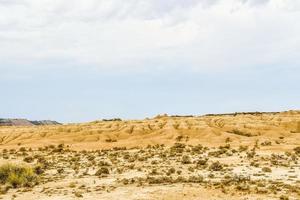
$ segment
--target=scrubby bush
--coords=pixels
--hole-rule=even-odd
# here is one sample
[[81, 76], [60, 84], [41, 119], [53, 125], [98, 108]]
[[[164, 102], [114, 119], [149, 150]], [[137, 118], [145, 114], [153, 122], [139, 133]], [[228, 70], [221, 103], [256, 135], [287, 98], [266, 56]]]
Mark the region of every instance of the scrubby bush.
[[9, 184], [13, 187], [16, 188], [24, 186], [27, 187], [31, 187], [37, 184], [38, 182], [38, 177], [34, 169], [30, 167], [12, 164], [5, 164], [1, 166], [0, 167], [0, 180], [1, 184]]
[[217, 157], [219, 157], [227, 152], [227, 149], [223, 148], [224, 149], [215, 150], [217, 151], [212, 151], [208, 153], [208, 156]]
[[146, 179], [146, 181], [150, 184], [160, 184], [173, 183], [173, 179], [170, 177], [166, 176], [154, 177], [148, 176]]
[[229, 132], [231, 133], [242, 136], [250, 137], [253, 136], [249, 133], [245, 132], [235, 129]]
[[268, 173], [272, 172], [271, 168], [267, 167], [263, 167], [262, 170], [263, 172], [267, 172]]
[[247, 151], [248, 150], [248, 146], [246, 146], [240, 145], [238, 151], [240, 152]]
[[[181, 135], [178, 136], [174, 139], [178, 142], [180, 142], [183, 138], [183, 136]], [[177, 123], [176, 127], [174, 124], [174, 128], [177, 129], [178, 129], [178, 125], [179, 126]]]
[[168, 170], [167, 175], [169, 175], [174, 174], [176, 170], [174, 169], [176, 168], [172, 167]]
[[191, 159], [188, 155], [184, 155], [182, 158], [182, 164], [190, 164], [191, 163]]
[[279, 199], [282, 200], [289, 200], [289, 197], [285, 195], [281, 195]]
[[208, 158], [198, 158], [200, 159], [196, 161], [196, 164], [202, 166], [206, 165], [208, 161]]
[[294, 149], [294, 150], [296, 154], [300, 154], [300, 146], [299, 146], [295, 148]]
[[218, 161], [213, 163], [212, 163], [209, 168], [211, 171], [221, 171], [223, 168], [222, 164]]
[[263, 146], [271, 146], [272, 144], [272, 142], [270, 141], [265, 141], [260, 144]]
[[116, 141], [118, 140], [109, 138], [104, 140], [109, 143], [118, 142]]
[[204, 179], [203, 176], [191, 176], [188, 178], [188, 182], [195, 183], [199, 183], [203, 182]]
[[28, 163], [32, 163], [34, 160], [35, 159], [31, 156], [27, 156], [29, 157], [26, 157], [22, 160]]
[[25, 152], [26, 150], [26, 148], [24, 147], [20, 147], [19, 151], [21, 152]]
[[108, 175], [109, 173], [109, 169], [106, 167], [101, 167], [100, 170], [99, 168], [95, 174], [97, 176]]
[[122, 119], [118, 118], [114, 118], [110, 119], [103, 119], [101, 120], [107, 122], [112, 121], [122, 121]]
[[203, 148], [204, 147], [200, 144], [199, 144], [196, 146], [192, 147], [192, 152], [197, 153], [201, 153], [201, 152]]
[[176, 143], [170, 148], [171, 152], [182, 153], [184, 152], [186, 145], [182, 143]]

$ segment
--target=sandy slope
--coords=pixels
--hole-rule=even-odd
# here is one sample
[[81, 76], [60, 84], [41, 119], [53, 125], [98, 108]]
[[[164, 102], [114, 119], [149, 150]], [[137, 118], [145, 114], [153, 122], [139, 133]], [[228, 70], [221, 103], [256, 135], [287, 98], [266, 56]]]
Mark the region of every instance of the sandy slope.
[[[74, 124], [59, 126], [15, 127], [0, 127], [0, 148], [11, 148], [20, 145], [27, 147], [37, 147], [52, 144], [58, 144], [63, 143], [70, 146], [75, 149], [99, 149], [124, 146], [129, 147], [133, 147], [138, 146], [143, 147], [149, 144], [160, 144], [171, 145], [182, 136], [182, 140], [186, 140], [188, 144], [196, 144], [200, 143], [209, 146], [218, 146], [223, 143], [227, 137], [232, 139], [233, 145], [248, 144], [252, 144], [257, 140], [278, 140], [280, 136], [285, 138], [284, 145], [277, 145], [270, 147], [274, 150], [283, 148], [290, 149], [300, 144], [300, 111], [289, 111], [287, 112], [264, 114], [249, 114], [227, 115], [208, 116], [192, 117], [173, 117], [161, 116], [151, 119], [123, 121], [97, 121], [89, 123]], [[247, 134], [252, 137], [235, 134], [236, 131]]]

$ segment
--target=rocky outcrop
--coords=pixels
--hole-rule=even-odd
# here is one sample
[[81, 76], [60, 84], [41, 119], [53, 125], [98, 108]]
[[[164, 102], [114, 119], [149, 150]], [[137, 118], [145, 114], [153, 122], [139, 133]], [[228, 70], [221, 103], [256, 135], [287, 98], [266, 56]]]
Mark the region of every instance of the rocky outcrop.
[[36, 121], [32, 121], [25, 119], [0, 119], [0, 126], [29, 126], [46, 125], [57, 125], [61, 124], [55, 121], [47, 120]]

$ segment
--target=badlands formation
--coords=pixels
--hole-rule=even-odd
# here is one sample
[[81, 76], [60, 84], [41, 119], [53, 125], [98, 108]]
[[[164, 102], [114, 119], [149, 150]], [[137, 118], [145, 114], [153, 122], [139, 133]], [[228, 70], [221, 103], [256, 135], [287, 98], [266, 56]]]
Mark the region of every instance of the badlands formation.
[[0, 171], [1, 193], [0, 198], [5, 199], [133, 199], [207, 199], [211, 200], [226, 199], [272, 199], [293, 200], [300, 199], [300, 110], [274, 113], [239, 113], [218, 115], [192, 116], [172, 116], [162, 115], [151, 119], [122, 121], [118, 119], [96, 121], [88, 123], [59, 125], [25, 126], [0, 126]]

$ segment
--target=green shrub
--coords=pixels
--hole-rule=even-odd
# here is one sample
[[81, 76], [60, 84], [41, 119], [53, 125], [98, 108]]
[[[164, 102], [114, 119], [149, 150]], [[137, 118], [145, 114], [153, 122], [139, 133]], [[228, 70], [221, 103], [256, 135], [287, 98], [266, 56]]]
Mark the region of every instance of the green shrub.
[[0, 180], [1, 184], [10, 184], [12, 187], [16, 188], [24, 186], [25, 187], [31, 187], [37, 184], [38, 182], [38, 177], [35, 172], [33, 168], [25, 166], [18, 165], [12, 164], [5, 164], [1, 166], [0, 167]]

